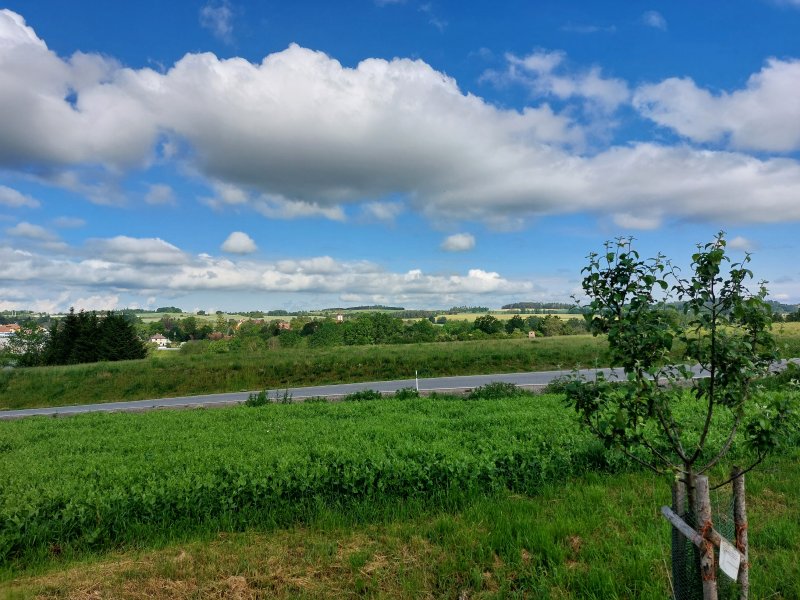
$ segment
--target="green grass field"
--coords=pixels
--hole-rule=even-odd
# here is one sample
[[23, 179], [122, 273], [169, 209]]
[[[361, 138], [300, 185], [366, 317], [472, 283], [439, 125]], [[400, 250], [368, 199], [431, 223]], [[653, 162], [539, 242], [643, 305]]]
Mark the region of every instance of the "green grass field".
[[[395, 598], [665, 598], [669, 593], [669, 534], [658, 508], [669, 501], [669, 480], [633, 471], [619, 455], [609, 454], [577, 425], [559, 396], [524, 396], [495, 401], [443, 398], [158, 412], [0, 422], [0, 594], [21, 598], [45, 597], [184, 598], [226, 597], [327, 598], [380, 597]], [[795, 451], [770, 461], [748, 478], [754, 598], [800, 598], [800, 464]]]
[[357, 499], [375, 501], [434, 496], [472, 496], [504, 489], [533, 493], [545, 482], [609, 463], [598, 443], [576, 428], [558, 396], [527, 396], [498, 401], [449, 399], [384, 400], [369, 402], [274, 404], [263, 407], [183, 411], [156, 411], [140, 414], [93, 414], [64, 419], [35, 418], [0, 423], [3, 457], [0, 467], [0, 564], [18, 560], [24, 563], [55, 544], [65, 552], [135, 540], [168, 529], [236, 528], [255, 523], [282, 524], [318, 507], [345, 504]]
[[[113, 598], [139, 600], [167, 597], [176, 599], [231, 598], [321, 599], [384, 598], [409, 600], [444, 598], [494, 599], [509, 598], [574, 599], [663, 599], [669, 597], [669, 528], [656, 509], [670, 500], [667, 485], [645, 474], [627, 474], [607, 477], [590, 474], [568, 480], [564, 485], [547, 485], [534, 497], [506, 494], [478, 499], [450, 509], [429, 509], [398, 506], [396, 511], [321, 512], [306, 524], [267, 530], [259, 529], [164, 541], [155, 547], [126, 548], [70, 559], [57, 560], [0, 583], [0, 596], [24, 600], [36, 598]], [[800, 599], [800, 536], [799, 457], [777, 459], [747, 478], [750, 526], [752, 598], [787, 600]]]
[[225, 354], [182, 355], [177, 352], [160, 352], [144, 360], [26, 369], [0, 370], [0, 409], [57, 406], [235, 391], [347, 382], [410, 378], [418, 371], [420, 377], [542, 370], [562, 368], [602, 366], [606, 364], [604, 340], [586, 336], [564, 336], [532, 340], [520, 339], [377, 346], [351, 346], [316, 349], [285, 348], [249, 355]]

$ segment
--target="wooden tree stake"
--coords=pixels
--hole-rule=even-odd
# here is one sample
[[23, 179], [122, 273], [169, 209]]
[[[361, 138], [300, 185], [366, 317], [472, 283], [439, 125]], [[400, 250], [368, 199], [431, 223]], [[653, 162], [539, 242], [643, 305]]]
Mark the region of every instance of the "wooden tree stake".
[[711, 512], [708, 477], [704, 476], [697, 476], [695, 481], [696, 499], [695, 513], [697, 517], [697, 526], [703, 541], [701, 548], [700, 569], [702, 580], [704, 600], [717, 600], [716, 566], [713, 545], [710, 538], [713, 527]]
[[739, 600], [748, 600], [749, 594], [749, 557], [748, 534], [748, 524], [746, 512], [745, 491], [745, 483], [744, 476], [738, 466], [734, 466], [731, 475], [733, 479], [734, 519], [735, 525], [735, 544], [737, 548], [742, 555], [742, 560], [740, 566], [738, 576], [739, 590]]

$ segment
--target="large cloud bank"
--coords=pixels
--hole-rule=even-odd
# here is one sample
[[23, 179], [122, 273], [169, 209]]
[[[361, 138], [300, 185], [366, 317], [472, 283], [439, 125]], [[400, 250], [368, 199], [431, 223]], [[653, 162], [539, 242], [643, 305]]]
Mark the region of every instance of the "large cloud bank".
[[[294, 45], [255, 64], [239, 58], [223, 60], [211, 54], [188, 54], [165, 72], [126, 68], [108, 58], [77, 52], [67, 59], [54, 54], [18, 14], [3, 9], [0, 13], [0, 168], [19, 169], [86, 192], [93, 201], [116, 201], [80, 179], [99, 169], [108, 177], [160, 161], [176, 161], [205, 178], [214, 194], [205, 201], [215, 207], [248, 206], [270, 217], [322, 216], [342, 220], [344, 206], [400, 196], [414, 209], [435, 218], [487, 220], [501, 224], [532, 216], [581, 212], [610, 215], [622, 226], [656, 227], [667, 218], [723, 220], [729, 222], [770, 222], [800, 219], [800, 164], [789, 157], [750, 156], [739, 149], [790, 151], [800, 148], [798, 104], [787, 101], [800, 91], [798, 62], [772, 60], [738, 92], [714, 96], [687, 80], [669, 80], [634, 90], [633, 103], [643, 115], [695, 142], [720, 142], [720, 150], [636, 142], [585, 153], [587, 135], [593, 125], [543, 103], [520, 110], [502, 109], [460, 89], [455, 81], [419, 60], [366, 59], [351, 69], [322, 53]], [[564, 99], [576, 97], [602, 101], [605, 111], [629, 100], [625, 82], [603, 78], [597, 68], [573, 77], [558, 71], [564, 56], [544, 54], [508, 61], [542, 93]]]
[[[206, 254], [191, 254], [160, 238], [135, 238], [124, 236], [89, 240], [81, 246], [67, 248], [57, 253], [48, 252], [42, 228], [33, 231], [42, 243], [42, 248], [22, 249], [0, 244], [0, 264], [4, 264], [3, 277], [5, 285], [0, 298], [0, 309], [38, 306], [44, 298], [56, 298], [39, 309], [46, 310], [62, 310], [87, 297], [94, 300], [136, 296], [180, 297], [199, 292], [255, 292], [271, 294], [303, 293], [309, 296], [364, 298], [407, 298], [419, 303], [438, 305], [444, 298], [528, 294], [536, 290], [530, 282], [509, 280], [494, 272], [473, 268], [461, 274], [424, 273], [421, 269], [411, 269], [405, 272], [391, 272], [369, 261], [340, 261], [328, 256], [273, 261], [234, 259]], [[89, 301], [83, 308], [115, 308]]]

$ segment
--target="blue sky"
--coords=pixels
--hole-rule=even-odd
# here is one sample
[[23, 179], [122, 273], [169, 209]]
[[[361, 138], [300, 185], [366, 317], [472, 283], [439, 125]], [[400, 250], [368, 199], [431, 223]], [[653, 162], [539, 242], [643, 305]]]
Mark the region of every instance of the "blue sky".
[[5, 1], [0, 10], [0, 309], [29, 308], [48, 311], [177, 305], [187, 310], [293, 309], [379, 303], [416, 307], [566, 300], [580, 288], [580, 269], [606, 239], [631, 234], [644, 254], [664, 253], [684, 265], [694, 246], [724, 229], [735, 259], [752, 250], [755, 276], [768, 280], [773, 299], [800, 303], [800, 268], [797, 263], [800, 190], [800, 0], [681, 2], [423, 2], [412, 0], [354, 0], [346, 2], [60, 2]]

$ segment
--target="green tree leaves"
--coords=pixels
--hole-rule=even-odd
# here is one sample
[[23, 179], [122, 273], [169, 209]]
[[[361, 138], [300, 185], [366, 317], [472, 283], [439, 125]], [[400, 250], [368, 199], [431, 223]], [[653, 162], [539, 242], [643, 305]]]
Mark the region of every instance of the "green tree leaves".
[[[612, 362], [624, 370], [624, 381], [609, 381], [600, 375], [593, 382], [577, 377], [566, 385], [567, 402], [575, 409], [584, 424], [608, 446], [617, 446], [626, 451], [639, 445], [649, 451], [650, 461], [641, 461], [656, 472], [707, 470], [726, 454], [743, 425], [747, 444], [754, 450], [757, 462], [778, 444], [798, 413], [792, 400], [754, 398], [753, 381], [765, 375], [778, 354], [770, 330], [772, 319], [763, 283], [752, 293], [745, 284], [754, 276], [747, 266], [750, 256], [734, 264], [726, 254], [724, 234], [720, 233], [711, 242], [698, 246], [692, 257], [690, 277], [683, 277], [662, 254], [646, 260], [632, 247], [632, 238], [622, 238], [606, 243], [604, 254], [589, 254], [589, 265], [583, 269], [583, 288], [590, 301], [586, 318], [592, 334], [607, 334]], [[690, 387], [702, 418], [702, 427], [689, 427], [676, 416], [674, 406]], [[729, 414], [728, 428], [713, 449], [706, 447], [719, 410]], [[708, 377], [694, 380], [686, 364], [700, 364]], [[667, 304], [668, 300], [682, 307], [682, 319]]]
[[22, 323], [19, 330], [9, 338], [6, 349], [7, 353], [12, 356], [18, 367], [25, 367], [36, 366], [42, 363], [42, 355], [47, 339], [47, 334], [34, 320], [27, 320]]

